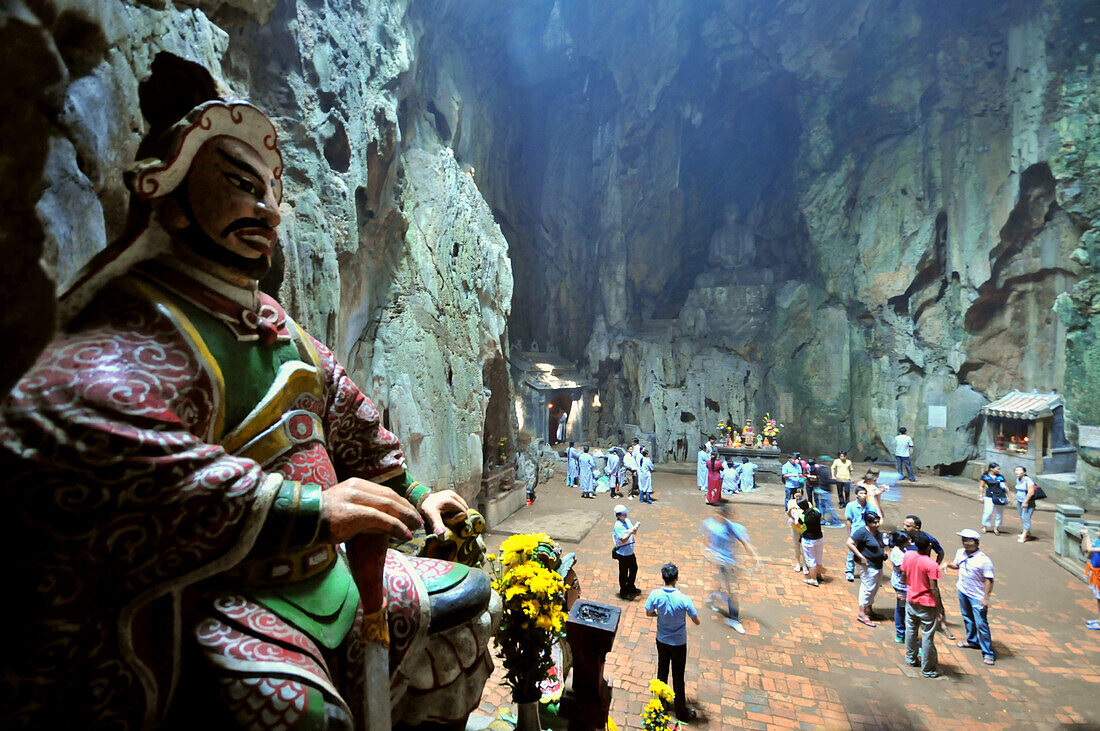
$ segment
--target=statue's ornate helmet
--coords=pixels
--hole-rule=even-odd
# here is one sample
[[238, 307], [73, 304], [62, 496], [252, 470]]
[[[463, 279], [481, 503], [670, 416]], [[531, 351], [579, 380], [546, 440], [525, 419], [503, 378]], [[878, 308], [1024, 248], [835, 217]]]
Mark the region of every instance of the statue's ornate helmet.
[[274, 194], [279, 202], [282, 198], [282, 157], [277, 145], [277, 133], [270, 119], [256, 107], [246, 101], [231, 99], [218, 99], [199, 104], [163, 134], [169, 142], [162, 157], [148, 157], [135, 163], [127, 174], [127, 181], [133, 193], [142, 200], [151, 200], [167, 195], [176, 189], [185, 178], [196, 154], [205, 142], [216, 137], [226, 136], [238, 139], [252, 147], [272, 170], [275, 178]]
[[168, 235], [151, 214], [151, 204], [175, 191], [186, 178], [196, 154], [206, 141], [223, 136], [235, 138], [252, 147], [272, 170], [275, 178], [273, 190], [277, 200], [281, 203], [283, 163], [275, 127], [270, 119], [254, 105], [234, 97], [202, 66], [162, 51], [153, 60], [149, 76], [138, 85], [142, 113], [150, 127], [138, 148], [137, 161], [124, 176], [132, 193], [127, 233], [93, 258], [61, 295], [61, 317], [63, 324], [87, 305], [101, 287], [139, 262], [156, 256], [167, 249]]

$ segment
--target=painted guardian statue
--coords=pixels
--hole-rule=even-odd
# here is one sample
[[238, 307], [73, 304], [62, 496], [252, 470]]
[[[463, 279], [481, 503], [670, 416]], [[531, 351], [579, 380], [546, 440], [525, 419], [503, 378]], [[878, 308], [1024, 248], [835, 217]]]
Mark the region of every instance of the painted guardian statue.
[[486, 647], [500, 608], [481, 570], [386, 549], [390, 539], [405, 540], [423, 525], [433, 537], [467, 514], [467, 504], [454, 491], [433, 492], [407, 475], [401, 446], [334, 356], [257, 287], [278, 247], [283, 162], [274, 125], [257, 107], [222, 95], [203, 68], [162, 53], [139, 91], [150, 129], [127, 180], [133, 194], [130, 233], [94, 260], [62, 299], [63, 330], [0, 408], [0, 466], [6, 482], [2, 538], [16, 586], [5, 593], [10, 632], [0, 684], [4, 727], [331, 729], [463, 726], [493, 668]]

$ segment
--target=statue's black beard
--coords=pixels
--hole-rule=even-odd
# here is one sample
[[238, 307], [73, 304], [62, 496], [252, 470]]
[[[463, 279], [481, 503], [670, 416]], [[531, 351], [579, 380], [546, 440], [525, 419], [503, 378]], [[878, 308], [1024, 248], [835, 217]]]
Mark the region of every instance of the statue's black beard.
[[241, 256], [216, 243], [192, 220], [189, 226], [178, 232], [178, 239], [196, 254], [201, 257], [227, 267], [252, 279], [259, 280], [267, 274], [271, 265], [268, 256], [262, 256], [252, 259]]

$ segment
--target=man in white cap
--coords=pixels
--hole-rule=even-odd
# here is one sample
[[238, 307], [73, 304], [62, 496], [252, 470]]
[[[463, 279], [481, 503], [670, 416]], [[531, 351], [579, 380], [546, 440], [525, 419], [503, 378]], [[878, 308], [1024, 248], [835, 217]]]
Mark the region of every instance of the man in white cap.
[[962, 544], [947, 567], [959, 571], [957, 584], [960, 612], [964, 621], [966, 632], [966, 640], [956, 643], [959, 648], [981, 648], [984, 664], [993, 666], [995, 659], [987, 616], [990, 595], [994, 585], [994, 568], [992, 559], [979, 548], [980, 534], [971, 528], [958, 531]]
[[619, 562], [619, 576], [620, 598], [629, 599], [641, 594], [641, 590], [637, 588], [635, 583], [638, 567], [634, 549], [635, 537], [641, 524], [629, 521], [627, 508], [621, 504], [617, 504], [614, 509], [616, 519], [613, 528], [613, 557]]

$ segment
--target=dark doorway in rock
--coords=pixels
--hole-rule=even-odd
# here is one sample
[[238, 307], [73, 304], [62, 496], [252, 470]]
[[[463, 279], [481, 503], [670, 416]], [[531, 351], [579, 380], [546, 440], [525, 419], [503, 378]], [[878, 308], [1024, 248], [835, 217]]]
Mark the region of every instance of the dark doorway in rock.
[[570, 409], [573, 400], [568, 391], [555, 391], [549, 393], [548, 409], [549, 413], [547, 439], [550, 444], [554, 445], [568, 441], [568, 422]]

